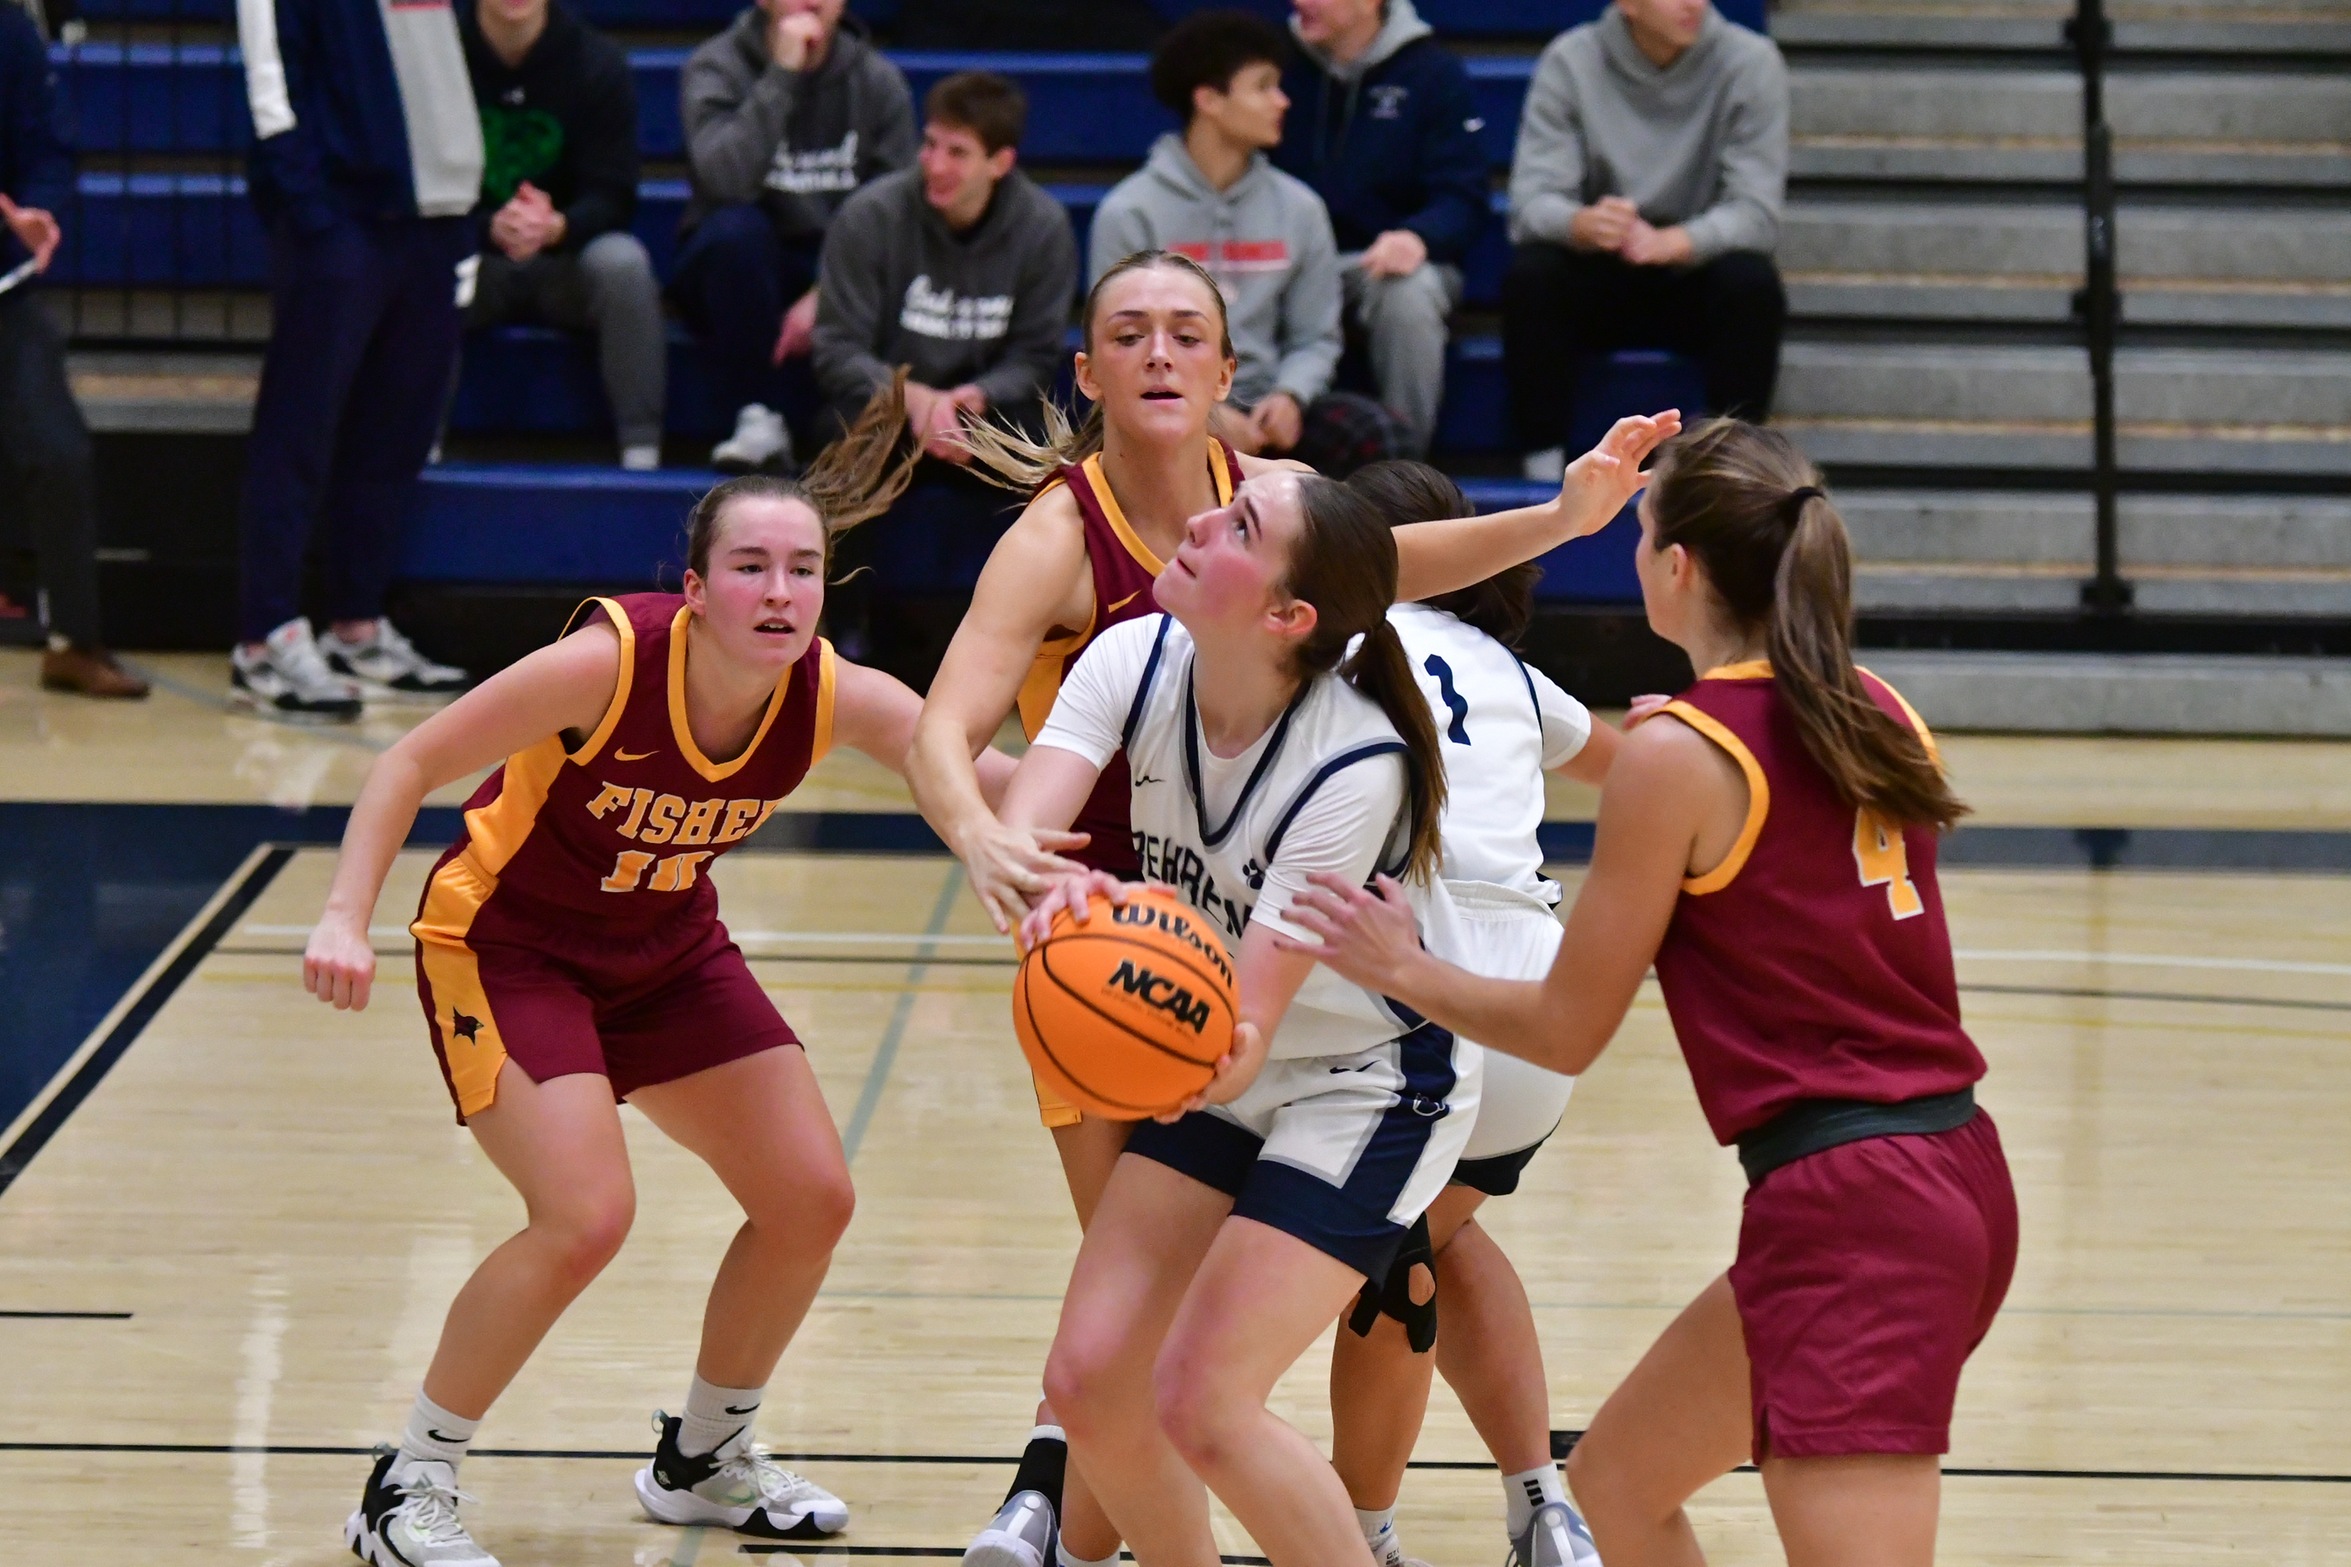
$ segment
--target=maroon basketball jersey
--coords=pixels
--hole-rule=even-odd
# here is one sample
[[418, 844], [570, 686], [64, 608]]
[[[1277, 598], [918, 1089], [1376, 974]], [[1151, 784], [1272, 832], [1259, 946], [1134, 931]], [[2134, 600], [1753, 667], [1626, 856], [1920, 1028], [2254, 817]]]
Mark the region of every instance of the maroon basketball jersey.
[[[1950, 940], [1936, 876], [1937, 834], [1924, 825], [1894, 830], [1842, 799], [1809, 753], [1765, 663], [1752, 662], [1711, 671], [1665, 709], [1727, 751], [1745, 773], [1751, 798], [1746, 824], [1726, 860], [1706, 876], [1687, 879], [1655, 961], [1661, 989], [1705, 1114], [1717, 1138], [1726, 1145], [1801, 1099], [1836, 1099], [1891, 1103], [1954, 1092], [1982, 1078], [1986, 1065], [1961, 1025]], [[1862, 683], [1883, 710], [1933, 739], [1898, 693], [1865, 672]]]
[[830, 743], [836, 665], [830, 646], [820, 638], [780, 678], [759, 727], [741, 756], [723, 763], [709, 761], [692, 737], [684, 706], [688, 611], [678, 594], [648, 593], [591, 600], [582, 610], [607, 619], [621, 635], [620, 681], [596, 731], [568, 745], [566, 735], [553, 735], [509, 758], [467, 801], [464, 832], [436, 866], [412, 932], [423, 941], [462, 944], [469, 933], [556, 926], [583, 941], [628, 940], [716, 918], [716, 896], [706, 874], [709, 862], [749, 836], [799, 783]]
[[[1150, 589], [1164, 564], [1129, 525], [1103, 473], [1099, 454], [1066, 466], [1044, 488], [1066, 483], [1080, 511], [1095, 606], [1089, 623], [1080, 630], [1057, 629], [1041, 647], [1017, 700], [1024, 732], [1032, 741], [1049, 715], [1067, 669], [1095, 638], [1114, 624], [1159, 612]], [[1128, 880], [1140, 877], [1129, 826], [1130, 780], [1126, 758], [1122, 752], [1111, 759], [1072, 827], [1091, 835], [1088, 845], [1070, 857]], [[1219, 506], [1228, 504], [1243, 475], [1236, 455], [1211, 437], [1209, 461]]]

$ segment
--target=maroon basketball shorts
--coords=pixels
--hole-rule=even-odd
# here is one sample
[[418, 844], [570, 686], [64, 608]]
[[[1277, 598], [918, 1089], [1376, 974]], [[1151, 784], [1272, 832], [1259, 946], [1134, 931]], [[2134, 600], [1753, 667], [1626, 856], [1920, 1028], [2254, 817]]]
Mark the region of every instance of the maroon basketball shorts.
[[1772, 1170], [1747, 1193], [1736, 1261], [1729, 1272], [1750, 1360], [1754, 1458], [1945, 1453], [1961, 1367], [1989, 1328], [2011, 1281], [2018, 1242], [2017, 1210], [2005, 1158], [1991, 1117], [1980, 1112], [1964, 1126], [1937, 1134], [1878, 1137], [1836, 1146]]
[[418, 985], [438, 1058], [461, 1123], [494, 1102], [499, 1071], [509, 1058], [536, 1083], [581, 1072], [606, 1076], [616, 1099], [775, 1047], [799, 1043], [719, 921], [698, 919], [648, 940], [621, 942], [550, 930], [536, 941], [503, 931], [488, 938], [477, 928], [463, 943], [418, 940]]

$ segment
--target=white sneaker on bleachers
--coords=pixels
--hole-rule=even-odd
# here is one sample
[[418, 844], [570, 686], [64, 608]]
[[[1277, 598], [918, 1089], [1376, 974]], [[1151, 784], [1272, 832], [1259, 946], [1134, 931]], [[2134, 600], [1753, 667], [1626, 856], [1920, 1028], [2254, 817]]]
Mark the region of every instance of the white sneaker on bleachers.
[[741, 473], [764, 470], [787, 471], [793, 466], [792, 438], [782, 415], [756, 402], [739, 410], [733, 434], [712, 449], [711, 464], [722, 471]]
[[1567, 456], [1565, 448], [1556, 446], [1527, 453], [1523, 459], [1522, 472], [1528, 481], [1557, 486], [1563, 482]]

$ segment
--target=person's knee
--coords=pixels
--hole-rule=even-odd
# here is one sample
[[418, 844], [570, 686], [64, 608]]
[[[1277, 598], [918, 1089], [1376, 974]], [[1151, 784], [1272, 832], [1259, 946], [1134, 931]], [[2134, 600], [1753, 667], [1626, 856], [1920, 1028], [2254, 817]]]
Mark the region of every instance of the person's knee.
[[544, 1231], [556, 1248], [557, 1266], [565, 1282], [580, 1288], [597, 1276], [620, 1250], [633, 1224], [636, 1203], [632, 1184], [619, 1180], [568, 1192], [559, 1208], [533, 1218], [532, 1227]]
[[843, 1237], [855, 1213], [856, 1197], [847, 1165], [836, 1163], [819, 1172], [795, 1172], [790, 1179], [774, 1182], [765, 1198], [746, 1210], [753, 1223], [788, 1239], [795, 1249], [828, 1255]]
[[1651, 1523], [1668, 1516], [1680, 1506], [1680, 1499], [1667, 1499], [1655, 1494], [1637, 1465], [1620, 1461], [1605, 1437], [1596, 1442], [1588, 1435], [1576, 1444], [1564, 1465], [1568, 1483], [1578, 1505], [1596, 1529], [1605, 1530], [1611, 1522]]
[[1385, 331], [1443, 334], [1452, 308], [1451, 291], [1443, 274], [1434, 264], [1425, 264], [1410, 274], [1367, 280], [1360, 313], [1367, 327], [1376, 334]]
[[1751, 318], [1764, 314], [1776, 320], [1785, 314], [1786, 305], [1784, 283], [1773, 257], [1763, 252], [1734, 251], [1718, 257], [1707, 269], [1710, 288], [1722, 307]]
[[654, 294], [656, 286], [651, 259], [644, 245], [632, 234], [622, 231], [610, 231], [592, 240], [581, 252], [580, 263], [592, 294], [610, 297], [630, 293]]
[[1221, 1358], [1173, 1338], [1163, 1349], [1153, 1369], [1154, 1404], [1162, 1433], [1192, 1469], [1204, 1473], [1220, 1466], [1233, 1451], [1236, 1432], [1247, 1412], [1247, 1400], [1220, 1375]]
[[1115, 1402], [1120, 1360], [1119, 1347], [1112, 1336], [1080, 1328], [1057, 1335], [1047, 1360], [1043, 1380], [1045, 1399], [1066, 1428], [1075, 1431], [1098, 1431]]

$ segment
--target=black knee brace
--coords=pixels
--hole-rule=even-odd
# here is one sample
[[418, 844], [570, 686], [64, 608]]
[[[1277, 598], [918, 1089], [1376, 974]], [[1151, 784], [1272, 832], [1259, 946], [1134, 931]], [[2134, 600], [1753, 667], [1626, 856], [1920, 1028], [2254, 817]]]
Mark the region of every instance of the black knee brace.
[[[1403, 1325], [1412, 1353], [1428, 1353], [1436, 1343], [1438, 1319], [1432, 1242], [1426, 1215], [1417, 1219], [1401, 1244], [1385, 1280], [1365, 1283], [1346, 1324], [1356, 1335], [1367, 1337], [1379, 1315], [1385, 1314]], [[1412, 1297], [1412, 1274], [1415, 1267], [1428, 1269], [1429, 1293], [1426, 1301], [1416, 1303]]]

